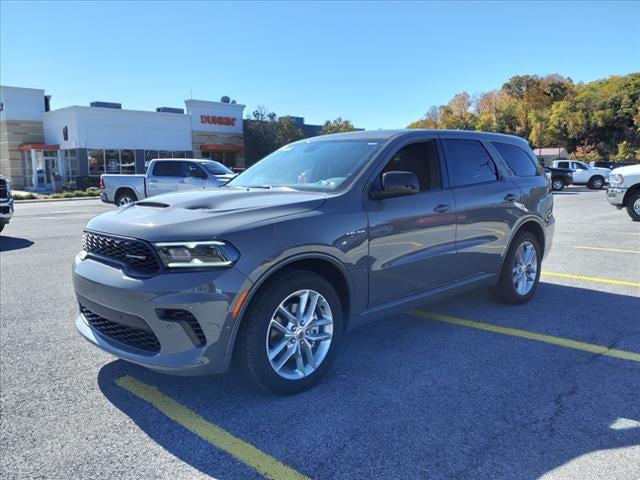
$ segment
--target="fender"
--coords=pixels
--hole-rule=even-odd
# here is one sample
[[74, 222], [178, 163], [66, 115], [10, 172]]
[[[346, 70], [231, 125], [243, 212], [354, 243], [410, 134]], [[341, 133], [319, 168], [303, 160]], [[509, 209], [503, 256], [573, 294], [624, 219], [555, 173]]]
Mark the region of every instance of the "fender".
[[[273, 265], [265, 272], [251, 285], [238, 313], [234, 323], [232, 332], [229, 338], [225, 356], [225, 364], [229, 366], [235, 346], [237, 335], [245, 313], [248, 306], [257, 292], [264, 283], [276, 273], [292, 263], [302, 260], [315, 259], [324, 260], [329, 262], [336, 267], [343, 275], [346, 280], [347, 286], [347, 295], [349, 300], [349, 304], [353, 306], [353, 296], [354, 288], [351, 276], [347, 270], [341, 262], [333, 256], [325, 253], [315, 252], [295, 254], [279, 261]], [[350, 312], [345, 312], [345, 320], [347, 320]]]
[[[502, 271], [503, 264], [510, 249], [513, 241], [516, 236], [524, 224], [530, 222], [528, 221], [533, 221], [539, 226], [545, 236], [546, 227], [541, 221], [539, 217], [535, 215], [528, 215], [520, 218], [516, 223], [512, 229], [512, 232], [501, 260], [499, 269], [498, 274]], [[544, 247], [543, 258], [548, 248], [546, 235], [543, 242], [545, 242]]]

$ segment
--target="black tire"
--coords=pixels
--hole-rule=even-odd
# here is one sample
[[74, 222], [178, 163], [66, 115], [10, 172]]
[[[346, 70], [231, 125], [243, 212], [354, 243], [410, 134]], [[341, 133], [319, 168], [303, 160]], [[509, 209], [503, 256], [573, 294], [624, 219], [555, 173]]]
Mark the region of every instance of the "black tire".
[[597, 176], [592, 177], [589, 181], [587, 185], [589, 189], [599, 190], [603, 188], [605, 184], [605, 179], [601, 176], [597, 175]]
[[630, 217], [635, 221], [640, 221], [640, 211], [636, 211], [635, 206], [636, 202], [640, 202], [640, 190], [635, 192], [627, 198], [626, 205], [627, 212]]
[[[289, 395], [298, 393], [308, 389], [320, 381], [332, 364], [340, 345], [343, 334], [343, 314], [340, 300], [335, 290], [326, 279], [315, 273], [302, 270], [290, 270], [273, 277], [261, 288], [251, 302], [243, 316], [238, 348], [239, 360], [246, 375], [250, 381], [264, 390], [281, 395]], [[271, 365], [267, 352], [267, 337], [272, 316], [281, 303], [294, 292], [306, 289], [315, 290], [325, 298], [331, 309], [333, 320], [333, 331], [330, 345], [324, 359], [314, 371], [303, 378], [292, 380], [281, 377]]]
[[565, 183], [564, 179], [560, 177], [553, 177], [551, 183], [553, 192], [554, 191], [559, 191], [563, 190], [566, 184]]
[[115, 204], [118, 206], [126, 205], [127, 204], [132, 203], [138, 200], [136, 194], [130, 189], [122, 189], [117, 192], [115, 200]]
[[1, 224], [0, 225], [0, 232], [2, 232], [5, 226], [5, 224], [3, 223]]
[[[536, 236], [529, 232], [525, 231], [518, 234], [513, 241], [504, 261], [497, 284], [490, 288], [491, 293], [499, 302], [510, 304], [522, 304], [528, 302], [534, 294], [538, 286], [541, 268], [542, 250], [539, 242]], [[513, 272], [515, 264], [515, 259], [518, 248], [529, 241], [535, 249], [536, 255], [536, 270], [534, 283], [531, 288], [526, 294], [522, 295], [517, 291], [514, 283]]]

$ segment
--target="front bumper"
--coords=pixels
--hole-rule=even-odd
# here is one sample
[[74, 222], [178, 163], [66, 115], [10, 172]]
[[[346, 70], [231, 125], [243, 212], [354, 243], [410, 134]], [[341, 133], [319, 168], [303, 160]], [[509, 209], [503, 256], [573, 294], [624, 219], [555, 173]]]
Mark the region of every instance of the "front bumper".
[[606, 197], [608, 202], [613, 205], [617, 206], [618, 208], [622, 208], [624, 205], [624, 198], [626, 193], [628, 189], [621, 187], [613, 187], [609, 186], [607, 190], [607, 194]]
[[[236, 320], [231, 312], [241, 293], [250, 287], [251, 282], [235, 268], [204, 271], [166, 273], [143, 279], [129, 277], [119, 269], [79, 254], [76, 258], [73, 267], [73, 284], [79, 304], [117, 328], [131, 324], [131, 319], [146, 326], [159, 343], [159, 350], [151, 352], [136, 348], [129, 343], [122, 343], [119, 339], [94, 326], [81, 311], [76, 318], [76, 326], [81, 335], [90, 342], [115, 356], [160, 372], [179, 375], [198, 375], [222, 373], [228, 369]], [[192, 331], [177, 322], [161, 318], [160, 311], [175, 310], [187, 311], [195, 317], [207, 341], [201, 346], [195, 344]]]
[[9, 223], [9, 222], [12, 217], [14, 213], [14, 201], [12, 198], [8, 200], [0, 200], [0, 224], [5, 224]]

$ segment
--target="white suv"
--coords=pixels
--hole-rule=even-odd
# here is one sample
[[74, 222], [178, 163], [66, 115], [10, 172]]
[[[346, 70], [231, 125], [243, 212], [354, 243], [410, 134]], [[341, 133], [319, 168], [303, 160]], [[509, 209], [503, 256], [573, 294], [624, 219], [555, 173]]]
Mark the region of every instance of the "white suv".
[[614, 169], [611, 173], [610, 185], [607, 192], [607, 201], [619, 209], [626, 208], [629, 215], [634, 221], [640, 221], [640, 164]]
[[565, 168], [573, 171], [573, 183], [579, 185], [585, 185], [589, 188], [598, 190], [604, 187], [609, 180], [610, 170], [605, 168], [592, 167], [583, 162], [574, 160], [557, 160], [553, 162], [553, 167], [558, 168]]

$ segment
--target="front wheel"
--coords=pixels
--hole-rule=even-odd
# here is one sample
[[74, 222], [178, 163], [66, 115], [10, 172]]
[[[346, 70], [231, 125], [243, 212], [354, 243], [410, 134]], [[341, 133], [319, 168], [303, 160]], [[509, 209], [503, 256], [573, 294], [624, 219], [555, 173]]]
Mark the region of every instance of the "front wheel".
[[329, 282], [320, 275], [307, 271], [294, 270], [274, 276], [256, 295], [244, 316], [239, 345], [240, 360], [249, 379], [261, 388], [274, 393], [284, 395], [299, 393], [315, 385], [325, 374], [333, 361], [342, 338], [343, 328], [343, 314], [339, 297]]
[[522, 232], [514, 239], [505, 259], [502, 268], [498, 282], [491, 290], [495, 298], [504, 303], [513, 304], [522, 304], [528, 302], [534, 294], [538, 284], [541, 267], [542, 251], [538, 239], [531, 232]]
[[604, 186], [605, 182], [603, 177], [599, 176], [595, 176], [590, 179], [587, 186], [591, 189], [598, 190], [599, 190]]
[[640, 190], [631, 196], [627, 201], [627, 211], [630, 217], [635, 221], [640, 221]]
[[554, 178], [552, 181], [552, 190], [555, 191], [561, 191], [565, 187], [565, 183], [563, 179], [561, 178]]

